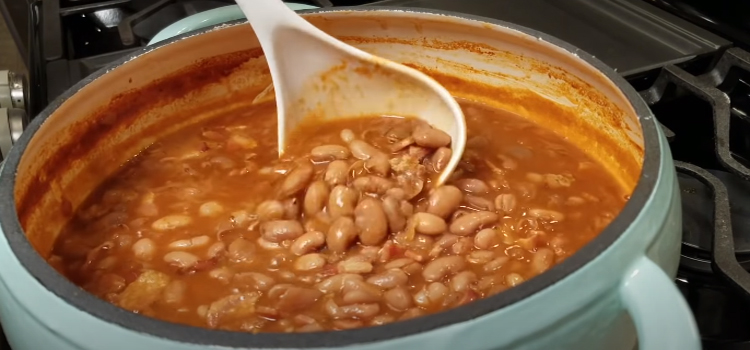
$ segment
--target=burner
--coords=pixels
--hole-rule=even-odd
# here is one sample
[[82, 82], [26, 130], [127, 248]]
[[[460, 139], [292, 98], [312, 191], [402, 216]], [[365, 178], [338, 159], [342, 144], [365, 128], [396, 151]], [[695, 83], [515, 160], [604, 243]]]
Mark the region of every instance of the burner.
[[[687, 174], [680, 172], [678, 178], [681, 190], [683, 214], [683, 264], [692, 268], [711, 273], [711, 252], [713, 240], [709, 233], [714, 231], [714, 203], [712, 191], [700, 180]], [[719, 170], [708, 170], [711, 174], [727, 188], [729, 199], [732, 231], [734, 232], [735, 249], [738, 261], [746, 268], [750, 268], [750, 183], [731, 173]]]

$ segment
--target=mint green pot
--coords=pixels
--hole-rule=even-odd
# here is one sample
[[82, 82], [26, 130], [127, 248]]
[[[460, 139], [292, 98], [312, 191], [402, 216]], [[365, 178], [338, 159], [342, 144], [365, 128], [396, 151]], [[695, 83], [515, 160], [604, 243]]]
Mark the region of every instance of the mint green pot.
[[[371, 350], [397, 349], [466, 350], [509, 349], [537, 350], [568, 349], [632, 350], [637, 342], [641, 350], [700, 350], [698, 333], [690, 310], [673, 283], [678, 264], [681, 236], [680, 197], [671, 155], [664, 137], [646, 104], [620, 76], [592, 56], [545, 34], [508, 23], [463, 15], [413, 9], [361, 8], [307, 12], [326, 22], [326, 30], [336, 35], [406, 39], [400, 42], [357, 43], [361, 48], [397, 61], [416, 63], [495, 86], [511, 85], [534, 91], [559, 104], [572, 105], [555, 90], [569, 83], [534, 71], [522, 62], [543, 62], [567, 71], [609, 100], [622, 119], [610, 125], [602, 124], [614, 135], [627, 138], [643, 150], [643, 168], [630, 201], [620, 215], [597, 238], [567, 260], [539, 276], [498, 295], [443, 313], [392, 324], [350, 331], [298, 334], [250, 334], [208, 330], [163, 322], [127, 312], [86, 293], [55, 272], [36, 251], [48, 249], [38, 237], [53, 237], [67, 218], [64, 208], [83, 199], [67, 188], [90, 191], [97, 183], [86, 163], [105, 159], [117, 164], [154, 140], [150, 138], [130, 138], [158, 119], [177, 112], [173, 107], [204, 103], [268, 77], [234, 75], [207, 91], [176, 99], [169, 109], [143, 111], [142, 117], [117, 134], [91, 145], [73, 131], [115, 95], [142, 85], [201, 59], [258, 46], [249, 27], [239, 21], [214, 25], [238, 17], [231, 7], [217, 10], [223, 17], [188, 19], [174, 25], [175, 33], [195, 29], [208, 22], [211, 27], [166, 40], [172, 33], [162, 33], [155, 39], [164, 41], [128, 56], [85, 79], [56, 100], [32, 122], [4, 163], [0, 178], [0, 194], [5, 200], [0, 207], [0, 321], [14, 350], [109, 350], [288, 349], [315, 348]], [[505, 61], [504, 55], [485, 56], [459, 49], [438, 49], [418, 46], [422, 37], [481, 43], [525, 59]], [[80, 161], [74, 161], [58, 177], [49, 176], [50, 159], [61, 146], [85, 143]], [[30, 188], [50, 185], [33, 208], [27, 207], [32, 232], [39, 233], [29, 241], [19, 223], [17, 208]], [[589, 95], [571, 96], [583, 119], [595, 120], [602, 105], [587, 100]], [[135, 139], [128, 151], [111, 151], [116, 144]], [[249, 71], [263, 65], [262, 56], [247, 63]], [[95, 173], [105, 174], [114, 170], [102, 165]], [[97, 125], [110, 125], [118, 120], [96, 120]], [[474, 67], [458, 73], [460, 67]]]

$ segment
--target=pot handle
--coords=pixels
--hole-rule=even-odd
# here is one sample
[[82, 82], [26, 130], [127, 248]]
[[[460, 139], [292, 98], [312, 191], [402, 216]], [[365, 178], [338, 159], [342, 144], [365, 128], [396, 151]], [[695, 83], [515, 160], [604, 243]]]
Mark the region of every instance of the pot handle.
[[620, 297], [633, 320], [637, 330], [640, 350], [701, 350], [701, 344], [697, 327], [689, 307], [673, 281], [662, 269], [646, 256], [643, 256], [631, 266], [620, 288]]

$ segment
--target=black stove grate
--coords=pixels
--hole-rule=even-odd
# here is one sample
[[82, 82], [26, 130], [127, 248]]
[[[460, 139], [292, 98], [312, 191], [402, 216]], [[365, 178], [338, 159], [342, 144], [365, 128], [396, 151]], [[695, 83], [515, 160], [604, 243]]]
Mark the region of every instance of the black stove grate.
[[740, 291], [750, 297], [750, 275], [740, 264], [736, 257], [733, 233], [731, 225], [731, 215], [728, 191], [720, 179], [706, 170], [688, 163], [675, 161], [676, 170], [680, 173], [685, 174], [697, 179], [703, 184], [709, 188], [713, 195], [714, 208], [713, 213], [714, 226], [711, 259], [712, 268]]
[[723, 53], [713, 68], [702, 74], [694, 75], [674, 65], [663, 67], [649, 88], [641, 91], [641, 95], [651, 107], [664, 130], [673, 153], [682, 198], [683, 216], [683, 239], [680, 266], [677, 283], [696, 317], [703, 341], [704, 348], [714, 350], [750, 349], [750, 272], [750, 151], [750, 53], [733, 47]]
[[[750, 169], [736, 158], [730, 146], [730, 128], [732, 112], [731, 100], [728, 94], [717, 87], [722, 86], [730, 90], [738, 86], [741, 79], [738, 74], [729, 74], [736, 68], [750, 73], [750, 53], [734, 47], [726, 51], [712, 70], [699, 76], [693, 76], [677, 66], [666, 66], [660, 73], [653, 85], [648, 89], [640, 93], [649, 105], [654, 105], [664, 99], [670, 88], [674, 86], [707, 102], [712, 111], [714, 151], [719, 164], [725, 169], [746, 181], [750, 181]], [[709, 253], [709, 262], [714, 271], [728, 280], [731, 284], [750, 297], [750, 275], [738, 260], [734, 241], [729, 193], [723, 182], [708, 171], [692, 164], [676, 161], [678, 172], [696, 178], [711, 191], [713, 206], [713, 229], [705, 232], [713, 232]], [[665, 126], [668, 137], [672, 140], [679, 136]], [[683, 123], [693, 122], [686, 117]], [[690, 262], [701, 260], [693, 258]]]

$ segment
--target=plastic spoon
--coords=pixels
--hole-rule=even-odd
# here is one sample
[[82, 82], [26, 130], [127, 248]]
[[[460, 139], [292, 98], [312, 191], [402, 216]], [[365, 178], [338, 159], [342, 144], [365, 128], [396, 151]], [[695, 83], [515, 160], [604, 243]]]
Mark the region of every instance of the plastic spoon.
[[436, 181], [436, 185], [442, 185], [455, 169], [463, 153], [466, 141], [466, 128], [464, 116], [458, 104], [448, 91], [430, 77], [414, 69], [368, 53], [337, 40], [317, 28], [298, 15], [279, 0], [235, 0], [254, 30], [267, 59], [274, 86], [277, 105], [279, 156], [283, 155], [285, 147], [290, 141], [287, 137], [304, 118], [311, 117], [326, 119], [351, 118], [361, 116], [386, 115], [420, 118], [451, 136], [452, 156]]

